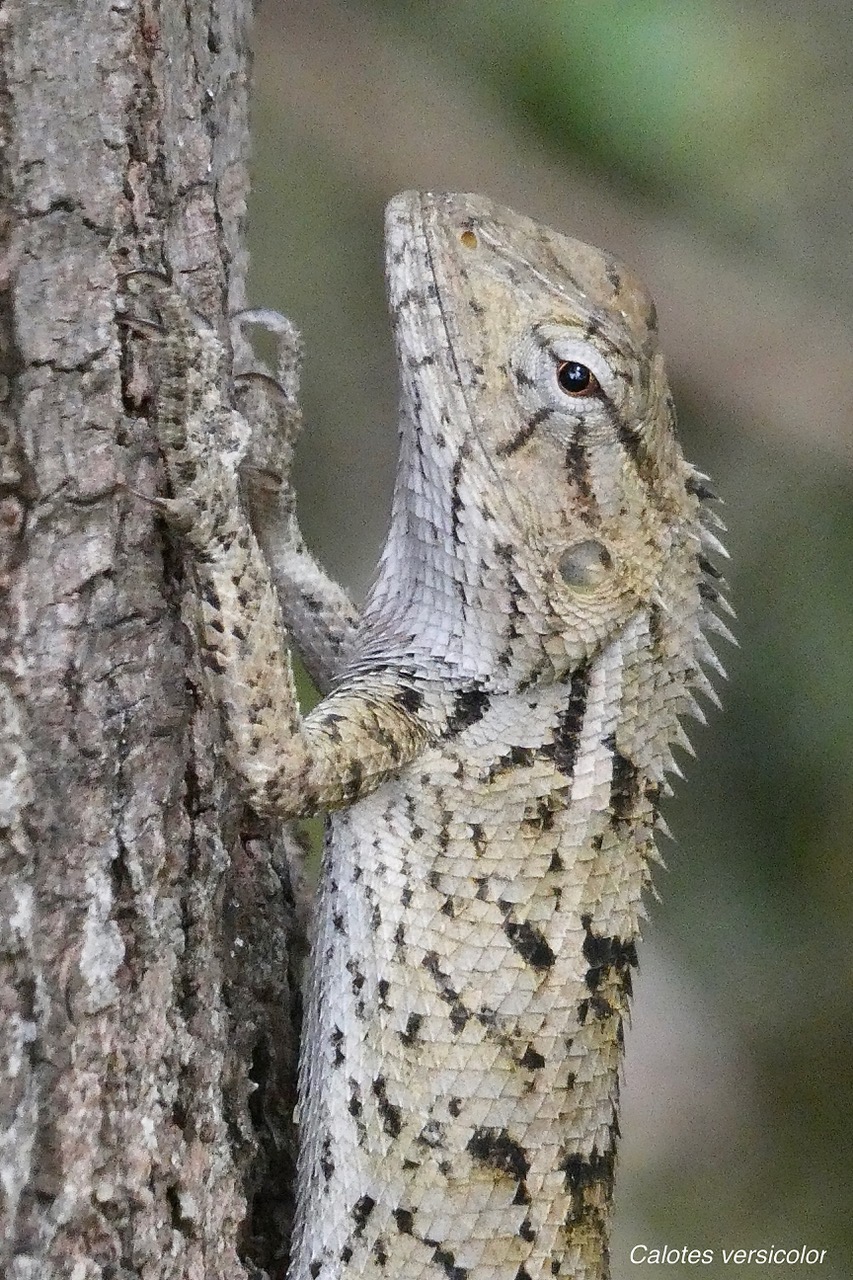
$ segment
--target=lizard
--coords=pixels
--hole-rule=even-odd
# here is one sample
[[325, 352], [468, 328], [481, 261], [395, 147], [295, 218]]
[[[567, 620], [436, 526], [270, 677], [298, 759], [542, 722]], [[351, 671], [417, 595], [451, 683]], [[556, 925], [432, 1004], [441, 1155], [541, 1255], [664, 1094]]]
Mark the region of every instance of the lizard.
[[[727, 633], [713, 491], [680, 451], [652, 301], [637, 275], [613, 257], [477, 196], [405, 192], [386, 211], [387, 278], [400, 378], [400, 447], [388, 537], [362, 611], [324, 575], [301, 541], [290, 497], [271, 501], [282, 521], [277, 535], [263, 534], [264, 499], [241, 497], [241, 467], [252, 454], [252, 427], [228, 402], [226, 347], [173, 290], [159, 304], [165, 337], [155, 425], [172, 495], [158, 502], [187, 547], [198, 647], [221, 711], [230, 761], [249, 806], [276, 819], [328, 813], [300, 1064], [298, 1198], [290, 1280], [545, 1280], [606, 1280], [623, 1036], [660, 817], [685, 714], [705, 720], [696, 693], [718, 703], [707, 669], [721, 669], [706, 632]], [[300, 711], [288, 652], [293, 642], [326, 696], [308, 715]], [[286, 472], [294, 426], [276, 444]], [[296, 421], [289, 391], [283, 420]]]

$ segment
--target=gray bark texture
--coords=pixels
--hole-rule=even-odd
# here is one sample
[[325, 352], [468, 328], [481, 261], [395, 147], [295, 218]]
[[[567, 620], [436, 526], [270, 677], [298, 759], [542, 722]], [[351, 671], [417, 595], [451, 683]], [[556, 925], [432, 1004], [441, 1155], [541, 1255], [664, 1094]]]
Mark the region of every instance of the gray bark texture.
[[212, 1280], [281, 1275], [290, 1207], [294, 1062], [293, 901], [288, 844], [242, 812], [221, 758], [216, 714], [206, 705], [181, 612], [182, 565], [151, 505], [136, 495], [164, 492], [160, 463], [146, 420], [151, 388], [128, 353], [146, 344], [116, 320], [127, 271], [142, 267], [170, 273], [200, 313], [227, 335], [226, 314], [244, 306], [249, 0], [5, 0], [0, 9], [1, 236], [0, 611], [0, 1274], [12, 1280]]

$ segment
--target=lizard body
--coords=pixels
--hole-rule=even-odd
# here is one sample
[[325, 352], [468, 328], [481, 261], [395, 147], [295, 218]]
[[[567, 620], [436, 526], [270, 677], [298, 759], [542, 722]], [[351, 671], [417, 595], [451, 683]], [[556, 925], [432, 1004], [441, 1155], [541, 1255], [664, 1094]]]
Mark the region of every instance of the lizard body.
[[[286, 817], [332, 808], [318, 904], [300, 1080], [301, 1154], [292, 1280], [385, 1277], [389, 1280], [604, 1280], [616, 1141], [619, 1063], [659, 804], [694, 688], [709, 689], [700, 663], [714, 660], [700, 629], [719, 593], [708, 550], [719, 545], [702, 518], [704, 480], [680, 455], [651, 302], [639, 281], [610, 257], [477, 197], [405, 194], [390, 203], [386, 222], [388, 279], [402, 383], [400, 454], [389, 535], [362, 617], [346, 615], [333, 636], [342, 656], [325, 700], [303, 721], [296, 706], [276, 592], [238, 499], [237, 464], [246, 446], [244, 425], [207, 390], [217, 371], [176, 355], [161, 390], [159, 429], [176, 503], [190, 508], [202, 654], [213, 671], [234, 763], [251, 804]], [[330, 599], [293, 533], [278, 573], [282, 594], [315, 600], [314, 619]], [[163, 316], [188, 350], [200, 350], [196, 330], [172, 301]], [[304, 628], [306, 647], [329, 683], [329, 645]]]

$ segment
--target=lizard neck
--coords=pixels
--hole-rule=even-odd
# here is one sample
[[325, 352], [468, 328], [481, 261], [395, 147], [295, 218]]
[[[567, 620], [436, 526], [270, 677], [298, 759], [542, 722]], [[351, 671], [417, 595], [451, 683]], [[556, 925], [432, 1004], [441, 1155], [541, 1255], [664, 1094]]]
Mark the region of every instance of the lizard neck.
[[437, 412], [442, 419], [448, 411], [424, 406], [403, 412], [399, 461], [388, 535], [364, 612], [356, 650], [361, 667], [381, 664], [409, 666], [420, 675], [448, 684], [473, 685], [491, 692], [514, 692], [542, 679], [558, 678], [589, 656], [592, 646], [568, 633], [564, 620], [552, 608], [549, 573], [543, 573], [539, 545], [554, 542], [550, 531], [515, 499], [514, 506], [495, 480], [488, 458], [474, 430], [453, 433], [431, 419]]

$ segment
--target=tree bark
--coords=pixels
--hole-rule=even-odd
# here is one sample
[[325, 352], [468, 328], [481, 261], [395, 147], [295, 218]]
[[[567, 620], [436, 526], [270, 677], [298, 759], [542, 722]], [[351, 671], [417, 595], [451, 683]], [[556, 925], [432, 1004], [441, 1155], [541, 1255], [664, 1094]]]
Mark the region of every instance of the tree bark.
[[162, 474], [145, 418], [146, 392], [127, 353], [130, 336], [115, 318], [126, 272], [140, 267], [169, 272], [201, 313], [226, 335], [225, 316], [244, 305], [249, 0], [5, 0], [0, 15], [0, 233], [2, 237], [0, 460], [0, 675], [0, 1271], [12, 1280], [211, 1279], [282, 1275], [289, 1214], [294, 1066], [291, 849], [282, 837], [247, 823], [219, 758], [217, 720], [205, 703], [180, 614], [181, 566], [150, 504], [135, 495], [162, 491]]

